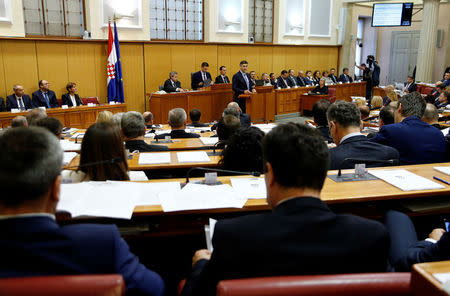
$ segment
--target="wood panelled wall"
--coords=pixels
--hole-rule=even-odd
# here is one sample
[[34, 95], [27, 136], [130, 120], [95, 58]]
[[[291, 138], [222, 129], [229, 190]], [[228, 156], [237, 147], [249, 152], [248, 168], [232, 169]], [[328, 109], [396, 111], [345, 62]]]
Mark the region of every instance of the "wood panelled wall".
[[[183, 88], [190, 88], [190, 73], [199, 70], [201, 62], [206, 61], [210, 64], [210, 71], [213, 78], [219, 73], [218, 68], [222, 65], [227, 66], [229, 79], [239, 68], [239, 62], [244, 59], [249, 62], [249, 69], [256, 71], [258, 76], [263, 72], [274, 72], [278, 75], [282, 69], [323, 70], [338, 66], [338, 55], [339, 47], [244, 45], [199, 44], [164, 44], [133, 42], [122, 42], [120, 49], [124, 80], [125, 98], [129, 110], [144, 111], [146, 104], [146, 93], [154, 92], [167, 78], [170, 71], [177, 71]], [[38, 80], [45, 79], [50, 82], [50, 88], [56, 92], [59, 99], [66, 91], [65, 86], [68, 81], [77, 83], [78, 92], [81, 97], [98, 96], [101, 102], [106, 102], [107, 91], [106, 86], [106, 75], [107, 43], [99, 41], [86, 41], [8, 40], [2, 39], [0, 43], [0, 96], [4, 97], [12, 93], [13, 84], [22, 84], [27, 95], [38, 89]]]

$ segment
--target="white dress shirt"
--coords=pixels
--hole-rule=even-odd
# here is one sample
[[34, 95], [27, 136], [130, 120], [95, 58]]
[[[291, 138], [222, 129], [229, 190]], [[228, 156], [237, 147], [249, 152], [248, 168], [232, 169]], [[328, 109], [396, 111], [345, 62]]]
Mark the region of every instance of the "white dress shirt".
[[72, 102], [72, 106], [75, 106], [73, 107], [77, 106], [76, 100], [74, 95], [69, 94], [70, 98]]

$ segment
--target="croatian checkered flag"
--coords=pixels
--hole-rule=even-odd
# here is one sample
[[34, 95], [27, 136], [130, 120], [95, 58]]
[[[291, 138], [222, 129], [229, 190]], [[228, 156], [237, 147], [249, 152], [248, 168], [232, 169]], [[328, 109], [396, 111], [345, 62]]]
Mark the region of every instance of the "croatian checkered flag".
[[108, 50], [107, 71], [108, 102], [112, 101], [117, 102], [124, 103], [123, 83], [120, 56], [118, 35], [117, 32], [116, 24], [114, 21], [114, 28], [115, 34], [113, 35], [112, 29], [110, 23], [109, 24]]

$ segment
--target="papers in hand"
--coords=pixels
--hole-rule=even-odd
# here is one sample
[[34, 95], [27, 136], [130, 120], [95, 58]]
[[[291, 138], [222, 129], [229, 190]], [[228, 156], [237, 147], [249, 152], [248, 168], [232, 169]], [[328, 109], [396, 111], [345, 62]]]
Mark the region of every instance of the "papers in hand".
[[77, 153], [75, 152], [64, 152], [63, 157], [63, 165], [68, 165], [77, 155]]
[[202, 151], [195, 151], [193, 152], [178, 152], [177, 154], [178, 162], [180, 163], [199, 162], [209, 162], [211, 161], [209, 157], [206, 152]]
[[445, 187], [437, 183], [403, 169], [399, 169], [397, 170], [373, 170], [369, 171], [369, 173], [400, 189], [404, 191], [425, 190], [437, 189], [441, 189], [445, 188]]
[[236, 192], [244, 198], [253, 199], [265, 199], [267, 194], [266, 189], [265, 178], [230, 178], [231, 183]]
[[151, 164], [159, 164], [170, 163], [171, 161], [170, 154], [169, 152], [159, 153], [153, 153], [149, 152], [151, 153], [140, 153], [138, 162], [140, 165]]
[[434, 167], [434, 169], [445, 174], [450, 175], [450, 167]]
[[201, 142], [205, 145], [214, 145], [219, 141], [218, 137], [200, 137]]
[[81, 145], [80, 143], [76, 143], [72, 141], [66, 140], [60, 140], [61, 148], [62, 146], [63, 151], [77, 151], [81, 150]]
[[241, 208], [246, 204], [247, 199], [240, 197], [234, 189], [229, 184], [212, 186], [200, 184], [188, 183], [181, 191], [175, 192], [163, 192], [159, 194], [160, 201], [164, 212], [169, 212], [191, 210], [223, 208]]

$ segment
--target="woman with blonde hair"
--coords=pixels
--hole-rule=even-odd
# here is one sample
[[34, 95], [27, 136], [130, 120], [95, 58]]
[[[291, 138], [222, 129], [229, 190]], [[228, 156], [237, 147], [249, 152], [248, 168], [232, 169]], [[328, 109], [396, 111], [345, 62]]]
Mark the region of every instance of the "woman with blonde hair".
[[391, 91], [386, 94], [386, 100], [383, 105], [383, 106], [387, 106], [388, 105], [392, 102], [398, 101], [398, 97], [397, 93], [394, 92], [396, 91]]
[[106, 122], [110, 122], [111, 119], [113, 115], [113, 113], [109, 111], [105, 110], [99, 112], [96, 119], [96, 123]]
[[372, 107], [371, 110], [381, 109], [379, 108], [383, 107], [383, 100], [381, 96], [375, 96], [372, 98], [371, 105]]

